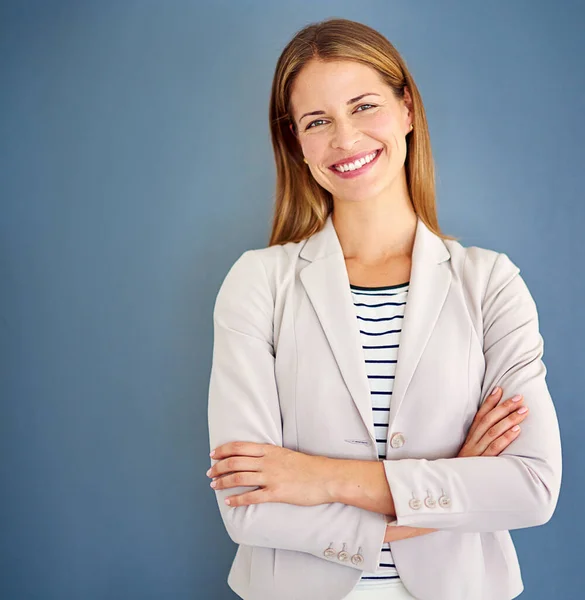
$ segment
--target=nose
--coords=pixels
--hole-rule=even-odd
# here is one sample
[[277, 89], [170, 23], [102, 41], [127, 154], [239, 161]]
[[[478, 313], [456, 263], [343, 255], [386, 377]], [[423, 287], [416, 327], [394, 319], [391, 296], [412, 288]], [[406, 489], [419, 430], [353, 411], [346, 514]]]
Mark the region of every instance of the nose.
[[355, 128], [349, 120], [338, 120], [334, 126], [334, 130], [331, 142], [332, 148], [340, 149], [346, 151], [352, 149], [361, 136], [361, 134], [359, 130]]

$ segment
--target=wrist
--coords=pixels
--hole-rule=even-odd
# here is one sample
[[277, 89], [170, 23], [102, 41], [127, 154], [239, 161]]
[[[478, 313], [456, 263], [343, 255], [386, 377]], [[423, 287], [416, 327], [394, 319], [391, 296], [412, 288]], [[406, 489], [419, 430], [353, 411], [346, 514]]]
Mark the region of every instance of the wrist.
[[324, 495], [329, 503], [337, 502], [384, 514], [392, 518], [396, 515], [391, 491], [386, 478], [384, 466], [381, 461], [368, 461], [353, 459], [343, 459], [322, 457], [321, 470], [319, 474], [319, 480], [324, 483]]
[[344, 485], [344, 471], [342, 463], [346, 462], [342, 459], [336, 459], [328, 457], [321, 457], [323, 460], [321, 465], [323, 470], [323, 478], [324, 486], [328, 502], [332, 503], [337, 502], [344, 503], [344, 495], [343, 491]]
[[386, 478], [383, 465], [380, 461], [368, 461], [353, 459], [345, 459], [329, 458], [324, 467], [325, 471], [323, 479], [326, 483], [326, 489], [331, 502], [337, 502], [358, 507], [388, 515], [389, 517], [394, 518], [394, 505]]
[[363, 468], [370, 463], [361, 460], [324, 457], [325, 460], [322, 465], [326, 492], [330, 502], [337, 502], [355, 506], [359, 506], [358, 495], [363, 494], [367, 482], [363, 479], [364, 473]]

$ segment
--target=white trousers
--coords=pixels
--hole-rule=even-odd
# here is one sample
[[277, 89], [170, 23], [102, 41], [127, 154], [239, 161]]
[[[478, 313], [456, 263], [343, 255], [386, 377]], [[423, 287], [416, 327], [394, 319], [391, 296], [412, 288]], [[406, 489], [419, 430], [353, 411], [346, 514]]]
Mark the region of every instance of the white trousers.
[[353, 590], [341, 600], [417, 600], [411, 595], [400, 581], [390, 581], [388, 582], [375, 582], [370, 585], [364, 585], [362, 581], [359, 588]]

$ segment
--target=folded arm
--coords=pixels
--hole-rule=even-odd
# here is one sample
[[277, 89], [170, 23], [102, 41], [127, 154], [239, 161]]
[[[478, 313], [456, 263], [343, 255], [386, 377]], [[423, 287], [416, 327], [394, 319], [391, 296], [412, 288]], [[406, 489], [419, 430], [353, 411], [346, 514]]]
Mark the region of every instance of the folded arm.
[[[281, 416], [274, 370], [273, 327], [273, 300], [263, 264], [254, 251], [246, 251], [232, 266], [220, 288], [214, 308], [214, 342], [208, 401], [210, 450], [230, 441], [245, 441], [283, 445]], [[337, 502], [313, 506], [299, 506], [291, 504], [269, 502], [244, 506], [230, 507], [224, 503], [228, 496], [249, 491], [249, 487], [240, 486], [215, 492], [221, 516], [227, 531], [234, 543], [307, 552], [325, 560], [338, 561], [337, 554], [345, 544], [350, 556], [360, 553], [364, 561], [355, 565], [350, 559], [342, 564], [360, 570], [375, 571], [378, 567], [381, 549], [386, 530], [386, 518], [382, 514]], [[330, 545], [336, 551], [332, 556], [324, 552]]]
[[[505, 254], [499, 254], [495, 262], [481, 309], [483, 317], [483, 349], [486, 367], [481, 396], [484, 400], [494, 386], [499, 385], [504, 391], [504, 395], [522, 394], [531, 416], [522, 424], [522, 434], [497, 457], [486, 456], [430, 460], [408, 459], [384, 462], [386, 478], [392, 492], [397, 524], [419, 527], [433, 527], [455, 531], [485, 531], [510, 530], [543, 524], [551, 518], [558, 500], [562, 473], [560, 434], [556, 413], [545, 379], [546, 369], [543, 360], [543, 340], [539, 332], [537, 307], [517, 268]], [[424, 502], [429, 492], [438, 504], [433, 508], [427, 507]], [[421, 501], [419, 507], [411, 502], [414, 497]]]

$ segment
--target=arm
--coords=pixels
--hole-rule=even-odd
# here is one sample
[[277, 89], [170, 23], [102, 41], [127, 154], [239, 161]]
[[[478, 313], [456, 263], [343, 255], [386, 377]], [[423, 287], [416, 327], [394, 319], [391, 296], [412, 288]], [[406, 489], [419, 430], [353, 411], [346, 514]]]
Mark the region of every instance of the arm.
[[386, 479], [384, 466], [382, 461], [369, 461], [349, 459], [330, 459], [327, 466], [326, 486], [333, 502], [338, 502], [362, 508], [371, 511], [387, 515], [389, 519], [394, 520], [395, 510], [392, 494]]
[[[411, 459], [384, 462], [385, 474], [393, 495], [397, 524], [421, 527], [433, 527], [455, 531], [491, 531], [517, 529], [543, 524], [551, 518], [557, 503], [560, 487], [562, 466], [559, 428], [555, 410], [545, 381], [546, 369], [542, 361], [543, 340], [539, 332], [536, 305], [517, 268], [505, 254], [499, 254], [495, 262], [482, 305], [484, 324], [483, 349], [486, 367], [482, 390], [483, 399], [497, 383], [505, 391], [522, 394], [532, 416], [524, 423], [522, 435], [497, 457], [485, 456], [431, 460]], [[428, 509], [423, 502], [420, 508], [414, 509], [408, 504], [413, 496], [424, 501], [429, 489], [436, 500], [443, 495], [447, 498], [446, 504]]]
[[402, 526], [397, 527], [393, 497], [386, 478], [383, 462], [346, 459], [331, 459], [328, 465], [327, 484], [330, 496], [337, 502], [384, 514], [390, 518], [384, 537], [384, 542], [394, 542], [435, 532], [437, 528], [429, 528]]
[[[230, 441], [248, 441], [283, 446], [281, 415], [274, 370], [273, 327], [273, 298], [261, 258], [253, 251], [247, 251], [237, 260], [228, 273], [218, 293], [214, 309], [214, 343], [208, 402], [210, 449]], [[386, 530], [386, 519], [382, 514], [335, 502], [314, 506], [303, 506], [269, 502], [244, 506], [229, 507], [224, 502], [226, 497], [251, 490], [242, 486], [215, 492], [222, 519], [230, 538], [238, 544], [302, 551], [339, 564], [336, 556], [329, 558], [323, 554], [331, 543], [338, 552], [345, 542], [350, 556], [360, 549], [364, 562], [356, 566], [349, 560], [343, 565], [361, 570], [375, 571], [378, 567], [381, 548]]]

